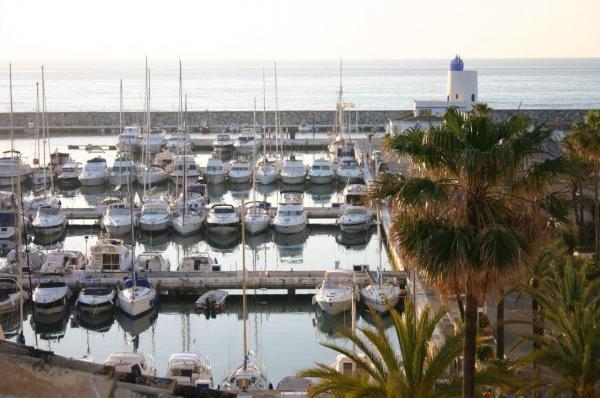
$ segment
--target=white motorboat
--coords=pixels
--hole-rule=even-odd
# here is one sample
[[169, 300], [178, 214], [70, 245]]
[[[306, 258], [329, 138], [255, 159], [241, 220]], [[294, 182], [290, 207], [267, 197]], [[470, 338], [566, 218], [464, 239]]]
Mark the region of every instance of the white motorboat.
[[350, 140], [347, 140], [342, 137], [337, 136], [335, 140], [330, 143], [328, 147], [330, 156], [333, 161], [339, 162], [341, 159], [346, 158], [356, 159], [354, 143]]
[[131, 252], [128, 246], [125, 246], [122, 240], [114, 239], [98, 239], [97, 243], [90, 248], [91, 256], [88, 265], [86, 268], [86, 272], [100, 273], [109, 272], [121, 272], [130, 270], [132, 265]]
[[148, 167], [144, 166], [140, 168], [137, 172], [136, 176], [138, 183], [144, 186], [154, 186], [163, 183], [168, 180], [169, 176], [169, 172], [160, 165], [156, 164], [153, 164]]
[[117, 186], [117, 185], [126, 186], [136, 181], [136, 176], [137, 172], [136, 169], [135, 164], [130, 154], [126, 153], [120, 153], [116, 158], [110, 170], [109, 175], [109, 184]]
[[338, 162], [338, 167], [336, 173], [338, 181], [345, 183], [351, 179], [356, 178], [360, 178], [362, 175], [362, 171], [354, 158], [346, 157], [342, 157]]
[[134, 264], [136, 271], [144, 271], [148, 272], [157, 271], [170, 271], [170, 262], [163, 254], [163, 252], [157, 251], [146, 251], [137, 255]]
[[128, 352], [113, 352], [105, 359], [104, 365], [113, 367], [117, 372], [126, 373], [131, 373], [134, 366], [138, 368], [143, 376], [149, 376], [153, 377], [156, 376], [156, 370], [154, 366], [154, 358], [147, 354]]
[[13, 150], [7, 150], [9, 151], [4, 151], [2, 157], [0, 157], [0, 186], [10, 186], [20, 181], [22, 184], [28, 181], [32, 171], [30, 166], [24, 162], [19, 151]]
[[16, 216], [18, 209], [16, 195], [14, 192], [0, 191], [0, 241], [14, 240], [16, 236]]
[[243, 128], [240, 134], [234, 143], [234, 147], [238, 153], [251, 153], [259, 148], [262, 142], [262, 140], [256, 135], [256, 131], [252, 128]]
[[31, 271], [36, 272], [40, 270], [42, 265], [45, 261], [46, 255], [42, 247], [31, 245], [28, 253], [24, 250], [20, 249], [17, 257], [17, 252], [16, 248], [9, 251], [6, 257], [7, 266], [18, 271], [19, 257], [22, 265], [23, 272], [27, 272]]
[[244, 158], [236, 158], [232, 163], [231, 168], [229, 172], [228, 177], [229, 182], [234, 183], [249, 183], [251, 180], [253, 172], [252, 167], [249, 161]]
[[32, 169], [31, 180], [32, 184], [36, 187], [45, 187], [43, 186], [49, 187], [51, 186], [54, 175], [51, 168], [48, 166], [40, 166]]
[[183, 180], [185, 176], [187, 183], [191, 183], [196, 182], [199, 178], [201, 174], [200, 170], [197, 165], [194, 156], [190, 155], [178, 155], [173, 158], [172, 170], [170, 174], [171, 181], [175, 184], [180, 185], [184, 184]]
[[49, 315], [50, 314], [62, 313], [67, 307], [71, 293], [69, 289], [63, 281], [45, 281], [39, 283], [34, 290], [32, 300], [33, 298], [34, 308], [36, 313]]
[[214, 387], [211, 362], [205, 357], [197, 353], [189, 352], [184, 353], [176, 353], [171, 355], [168, 361], [168, 367], [166, 377], [176, 380], [178, 385], [187, 385], [202, 389], [209, 389]]
[[71, 273], [77, 270], [83, 270], [86, 268], [88, 261], [86, 257], [82, 252], [73, 250], [55, 250], [47, 253], [46, 258], [39, 271], [44, 274], [58, 274]]
[[330, 184], [335, 176], [335, 172], [332, 163], [328, 160], [323, 158], [314, 160], [312, 166], [308, 172], [308, 174], [311, 184]]
[[165, 142], [166, 138], [166, 134], [164, 129], [156, 127], [152, 127], [149, 132], [143, 135], [141, 143], [142, 151], [146, 151], [150, 153], [156, 153], [160, 151]]
[[79, 184], [79, 175], [81, 174], [82, 168], [81, 163], [77, 162], [72, 162], [63, 165], [59, 174], [57, 178], [59, 184], [63, 186], [74, 186]]
[[226, 299], [228, 295], [228, 292], [224, 290], [211, 290], [201, 295], [195, 303], [195, 307], [198, 309], [210, 310], [219, 311], [224, 308]]
[[179, 266], [178, 271], [183, 272], [217, 272], [221, 270], [221, 267], [218, 262], [216, 258], [211, 258], [209, 254], [205, 252], [201, 252], [199, 253], [194, 253], [189, 255], [184, 258]]
[[204, 211], [208, 201], [207, 187], [205, 184], [197, 183], [187, 184], [185, 191], [181, 193], [174, 203], [174, 208], [181, 209], [185, 206], [190, 209], [198, 211]]
[[142, 206], [141, 214], [139, 220], [139, 224], [142, 231], [149, 232], [158, 232], [165, 231], [169, 228], [171, 221], [170, 207], [167, 201], [161, 198], [150, 198], [145, 200]]
[[372, 217], [368, 210], [365, 206], [349, 206], [344, 208], [342, 213], [338, 219], [337, 222], [343, 232], [348, 233], [352, 233], [363, 232], [369, 229], [371, 225], [371, 221]]
[[165, 139], [164, 147], [173, 153], [190, 153], [192, 150], [192, 145], [191, 141], [188, 136], [188, 134], [181, 131], [176, 132], [171, 134]]
[[290, 158], [285, 160], [283, 167], [280, 174], [281, 179], [284, 184], [300, 184], [304, 183], [306, 178], [307, 172], [304, 163], [293, 155], [291, 155]]
[[402, 291], [398, 283], [394, 283], [384, 282], [382, 274], [381, 253], [381, 246], [382, 242], [381, 235], [380, 204], [378, 201], [376, 206], [377, 212], [378, 256], [377, 281], [359, 290], [362, 301], [370, 308], [380, 313], [387, 313], [389, 308], [395, 308], [401, 297]]
[[202, 173], [203, 178], [206, 183], [213, 184], [220, 184], [224, 183], [227, 175], [227, 171], [224, 168], [223, 162], [219, 159], [212, 158], [208, 160], [206, 168]]
[[179, 210], [172, 218], [172, 228], [181, 236], [190, 236], [200, 231], [206, 218], [206, 213], [190, 206], [187, 206]]
[[293, 191], [282, 191], [281, 194], [283, 199], [279, 204], [276, 215], [273, 221], [273, 226], [277, 232], [287, 234], [292, 234], [300, 232], [306, 228], [307, 222], [307, 217], [304, 210], [302, 193]]
[[214, 150], [218, 152], [223, 152], [232, 150], [234, 146], [234, 143], [231, 138], [228, 134], [218, 134], [216, 138], [213, 141], [212, 145]]
[[61, 203], [60, 201], [54, 198], [48, 198], [40, 204], [38, 208], [35, 216], [32, 222], [32, 226], [36, 235], [38, 235], [44, 238], [60, 238], [65, 234], [68, 221], [62, 210]]
[[63, 166], [70, 163], [73, 163], [69, 153], [60, 152], [57, 150], [50, 154], [50, 167], [56, 177], [61, 173]]
[[257, 163], [255, 175], [258, 183], [263, 185], [267, 185], [275, 183], [279, 177], [279, 172], [273, 163], [269, 162], [266, 159]]
[[322, 310], [330, 315], [335, 315], [352, 309], [352, 302], [355, 298], [353, 279], [353, 272], [347, 270], [335, 269], [326, 271], [324, 280], [317, 288], [315, 298], [316, 302]]
[[246, 202], [246, 208], [244, 218], [244, 222], [246, 231], [250, 234], [256, 234], [268, 229], [272, 221], [271, 215], [266, 209], [263, 202]]
[[141, 145], [141, 128], [138, 126], [127, 126], [121, 133], [118, 138], [117, 148], [123, 152], [135, 152], [140, 151]]
[[369, 192], [369, 188], [368, 186], [362, 177], [355, 177], [348, 180], [342, 194], [343, 194], [344, 200], [345, 203], [351, 205], [365, 205]]
[[95, 157], [95, 158], [88, 160], [84, 166], [79, 176], [79, 180], [82, 186], [93, 186], [104, 185], [107, 181], [108, 177], [107, 164], [105, 159], [101, 157]]
[[134, 276], [134, 279], [128, 277], [125, 282], [125, 288], [119, 291], [118, 296], [118, 304], [120, 309], [126, 314], [132, 317], [137, 317], [151, 310], [156, 306], [158, 299], [156, 289], [145, 279]]
[[229, 204], [216, 204], [211, 207], [206, 220], [206, 225], [209, 232], [223, 234], [238, 232], [240, 225], [240, 217], [236, 212], [234, 206]]
[[21, 298], [26, 299], [26, 294], [19, 285], [17, 279], [12, 277], [0, 277], [0, 313], [9, 312], [17, 308], [20, 304]]
[[[100, 221], [101, 225], [109, 235], [118, 236], [126, 235], [131, 233], [131, 224], [132, 220], [131, 215], [130, 204], [126, 202], [116, 202], [108, 205]], [[136, 222], [134, 218], [134, 223]]]
[[81, 290], [75, 304], [79, 311], [88, 312], [94, 314], [112, 310], [114, 305], [116, 302], [116, 295], [115, 291], [112, 287], [98, 286], [86, 287]]

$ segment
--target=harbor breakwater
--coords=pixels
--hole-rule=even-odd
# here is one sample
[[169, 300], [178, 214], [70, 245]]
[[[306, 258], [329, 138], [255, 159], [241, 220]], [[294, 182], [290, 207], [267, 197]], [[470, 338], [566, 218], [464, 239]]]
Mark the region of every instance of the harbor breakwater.
[[[49, 112], [47, 116], [49, 128], [54, 132], [101, 133], [109, 134], [117, 133], [119, 125], [119, 112]], [[532, 109], [510, 110], [493, 110], [493, 117], [499, 119], [505, 118], [517, 112], [526, 116], [535, 124], [543, 123], [552, 128], [561, 129], [568, 129], [574, 122], [582, 120], [586, 110], [578, 109]], [[244, 125], [249, 126], [253, 125], [254, 111], [197, 111], [188, 113], [187, 118], [190, 128], [195, 129], [207, 125], [217, 130], [236, 125]], [[389, 119], [412, 116], [412, 110], [363, 110], [361, 111], [346, 111], [346, 119], [353, 125], [357, 124], [361, 130], [383, 129]], [[283, 128], [295, 129], [303, 122], [315, 125], [320, 131], [333, 126], [336, 111], [280, 111], [281, 124]], [[178, 112], [152, 112], [152, 124], [162, 126], [166, 128], [173, 128], [177, 126]], [[13, 113], [13, 125], [16, 132], [21, 133], [32, 123], [36, 125], [37, 117], [35, 113]], [[144, 118], [144, 112], [123, 112], [123, 125], [143, 124]], [[0, 113], [0, 130], [2, 135], [8, 132], [10, 125], [10, 118], [8, 113]], [[266, 125], [270, 127], [274, 126], [274, 112], [268, 111], [266, 115]], [[262, 111], [256, 114], [258, 125], [262, 124], [263, 118]]]

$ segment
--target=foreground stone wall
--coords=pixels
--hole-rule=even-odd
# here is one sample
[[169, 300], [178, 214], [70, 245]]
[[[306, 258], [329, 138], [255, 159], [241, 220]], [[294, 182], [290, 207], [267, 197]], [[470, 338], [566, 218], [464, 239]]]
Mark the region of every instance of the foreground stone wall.
[[[119, 112], [53, 112], [48, 114], [48, 124], [53, 129], [77, 130], [94, 129], [113, 129], [119, 126]], [[253, 111], [202, 111], [202, 112], [188, 112], [188, 125], [192, 127], [200, 126], [204, 121], [214, 128], [225, 127], [234, 124], [251, 125], [253, 120]], [[576, 121], [582, 120], [586, 110], [545, 109], [543, 110], [520, 110], [519, 112], [529, 117], [535, 124], [544, 123], [552, 128], [566, 129]], [[296, 127], [303, 121], [324, 127], [333, 125], [335, 111], [280, 111], [282, 127]], [[368, 127], [383, 127], [389, 118], [395, 118], [412, 114], [412, 110], [367, 110], [356, 113], [346, 112], [353, 125], [358, 117], [358, 125]], [[153, 112], [152, 117], [152, 123], [166, 127], [175, 127], [177, 123], [177, 112]], [[36, 119], [35, 113], [15, 113], [13, 124], [17, 130], [21, 130]], [[143, 124], [143, 112], [125, 112], [124, 117], [124, 124]], [[10, 126], [9, 113], [0, 113], [0, 129], [5, 130]], [[518, 111], [515, 110], [496, 110], [492, 112], [495, 118], [504, 118]], [[274, 112], [267, 112], [266, 119], [269, 126], [274, 125]], [[261, 125], [263, 116], [260, 111], [257, 115], [257, 123]]]

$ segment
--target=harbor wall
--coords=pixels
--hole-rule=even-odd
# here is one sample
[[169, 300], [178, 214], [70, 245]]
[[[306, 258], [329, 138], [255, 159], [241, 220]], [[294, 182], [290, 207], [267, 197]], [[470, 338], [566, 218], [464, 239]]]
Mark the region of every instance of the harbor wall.
[[[49, 127], [53, 130], [98, 132], [102, 128], [107, 133], [116, 133], [119, 125], [119, 112], [51, 112], [47, 115]], [[524, 109], [520, 110], [493, 110], [493, 117], [501, 119], [517, 112], [527, 116], [536, 124], [543, 123], [550, 127], [560, 129], [567, 129], [575, 122], [581, 120], [587, 110], [577, 109]], [[198, 112], [188, 112], [188, 126], [196, 128], [206, 123], [210, 126], [217, 129], [235, 125], [251, 125], [253, 121], [253, 111], [200, 111]], [[302, 122], [307, 122], [323, 129], [332, 125], [335, 117], [335, 111], [280, 111], [281, 125], [285, 127], [295, 128]], [[361, 128], [382, 128], [389, 118], [396, 118], [411, 115], [413, 110], [365, 110], [356, 112], [347, 111], [346, 115], [351, 119], [352, 124], [358, 123]], [[178, 112], [152, 112], [152, 124], [172, 128], [177, 125]], [[36, 123], [36, 113], [13, 113], [13, 124], [17, 132], [22, 132], [28, 123]], [[124, 112], [124, 125], [142, 124], [144, 119], [144, 112]], [[0, 113], [0, 129], [3, 133], [9, 129], [10, 125], [9, 113]], [[274, 112], [266, 112], [266, 122], [268, 126], [274, 126]], [[257, 115], [257, 123], [262, 124], [262, 114], [260, 111]]]

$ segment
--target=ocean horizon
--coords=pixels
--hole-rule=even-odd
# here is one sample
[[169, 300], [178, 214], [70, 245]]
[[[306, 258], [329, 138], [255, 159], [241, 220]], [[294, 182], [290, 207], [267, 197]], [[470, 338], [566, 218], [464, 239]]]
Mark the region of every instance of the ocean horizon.
[[[498, 109], [577, 109], [600, 108], [600, 58], [551, 58], [473, 59], [465, 58], [465, 69], [478, 71], [479, 99]], [[411, 109], [414, 100], [444, 99], [446, 95], [446, 82], [449, 59], [350, 60], [343, 60], [343, 84], [345, 101], [353, 103], [358, 110], [382, 110]], [[124, 107], [126, 111], [141, 111], [144, 103], [144, 59], [138, 63], [126, 62], [58, 62], [45, 64], [47, 108], [49, 112], [99, 111], [119, 111], [119, 80], [123, 79]], [[257, 60], [227, 61], [203, 61], [183, 62], [183, 91], [188, 94], [188, 111], [253, 110], [255, 98], [258, 111], [263, 109], [262, 69], [265, 68], [266, 94], [265, 104], [268, 111], [274, 108], [274, 65], [272, 61]], [[339, 84], [339, 60], [327, 60], [283, 60], [276, 62], [280, 110], [334, 110]], [[178, 106], [178, 61], [154, 61], [150, 58], [151, 82], [151, 106], [153, 111], [176, 111]], [[13, 100], [15, 112], [31, 112], [36, 110], [36, 83], [41, 81], [40, 66], [29, 61], [13, 64]], [[8, 65], [0, 70], [0, 91], [7, 94], [0, 96], [0, 112], [9, 112]]]

